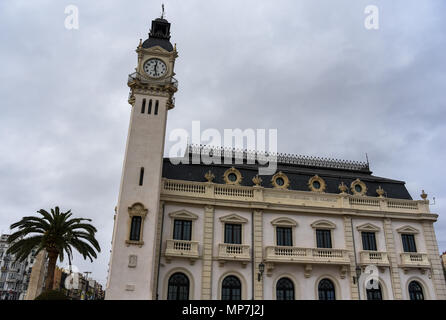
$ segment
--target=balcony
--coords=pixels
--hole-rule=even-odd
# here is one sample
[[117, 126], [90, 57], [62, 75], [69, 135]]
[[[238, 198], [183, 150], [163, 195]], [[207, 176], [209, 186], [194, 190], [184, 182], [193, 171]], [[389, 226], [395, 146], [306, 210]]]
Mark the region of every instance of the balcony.
[[267, 275], [271, 277], [275, 262], [276, 263], [295, 263], [304, 264], [304, 276], [308, 279], [311, 275], [313, 264], [328, 264], [340, 266], [340, 278], [345, 278], [350, 262], [348, 251], [343, 249], [319, 248], [304, 248], [284, 246], [268, 246], [266, 250], [265, 258]]
[[244, 268], [246, 265], [248, 261], [249, 263], [250, 259], [250, 245], [234, 244], [229, 244], [223, 243], [225, 244], [219, 244], [218, 257], [219, 262], [222, 267], [226, 261], [241, 261]]
[[360, 251], [360, 264], [364, 266], [369, 265], [374, 265], [382, 267], [387, 266], [389, 266], [389, 262], [387, 252], [369, 251]]
[[190, 259], [190, 264], [194, 264], [195, 260], [199, 258], [198, 245], [198, 241], [179, 240], [167, 239], [166, 242], [165, 258], [167, 263], [171, 263], [170, 262], [172, 258], [186, 258]]
[[300, 263], [323, 264], [335, 264], [339, 265], [350, 264], [350, 261], [347, 250], [326, 248], [304, 248], [284, 246], [271, 246], [266, 248], [266, 261], [273, 262]]
[[128, 85], [131, 87], [133, 84], [138, 83], [149, 83], [161, 86], [165, 86], [172, 87], [173, 91], [177, 91], [178, 87], [178, 80], [173, 77], [169, 77], [160, 79], [159, 80], [153, 79], [150, 78], [145, 75], [139, 74], [141, 73], [134, 72], [128, 76]]
[[429, 261], [428, 256], [426, 253], [406, 252], [400, 254], [401, 259], [401, 263], [400, 268], [401, 266], [404, 270], [406, 272], [408, 268], [419, 268], [423, 270], [425, 269], [429, 269], [431, 266]]

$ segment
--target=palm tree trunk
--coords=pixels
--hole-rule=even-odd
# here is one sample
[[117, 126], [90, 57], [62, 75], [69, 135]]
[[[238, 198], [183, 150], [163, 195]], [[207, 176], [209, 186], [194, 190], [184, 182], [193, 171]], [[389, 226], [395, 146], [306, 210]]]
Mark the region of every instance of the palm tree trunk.
[[49, 263], [48, 261], [47, 277], [45, 283], [45, 291], [54, 289], [53, 288], [54, 278], [54, 273], [57, 261], [58, 255], [59, 255], [58, 251], [54, 251], [52, 250], [48, 252]]

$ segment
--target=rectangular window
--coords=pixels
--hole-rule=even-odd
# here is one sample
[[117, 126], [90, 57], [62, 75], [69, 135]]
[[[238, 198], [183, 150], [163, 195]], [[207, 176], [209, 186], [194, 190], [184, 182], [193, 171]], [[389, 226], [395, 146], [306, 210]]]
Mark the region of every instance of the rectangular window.
[[375, 251], [377, 250], [375, 234], [374, 232], [362, 232], [361, 234], [362, 236], [363, 250]]
[[157, 115], [158, 114], [159, 100], [156, 100], [155, 109], [154, 114]]
[[224, 242], [230, 244], [241, 244], [241, 228], [242, 228], [241, 224], [225, 224], [225, 231]]
[[292, 228], [290, 227], [276, 227], [276, 231], [277, 243], [278, 246], [291, 246], [293, 245], [292, 236]]
[[146, 99], [143, 99], [141, 110], [141, 113], [144, 113], [145, 111]]
[[150, 98], [148, 106], [148, 114], [151, 114], [152, 105], [152, 101]]
[[177, 240], [185, 240], [190, 241], [191, 239], [191, 233], [192, 221], [186, 220], [174, 220], [174, 239]]
[[331, 231], [329, 230], [316, 230], [317, 246], [319, 248], [332, 248], [331, 237]]
[[141, 224], [142, 218], [139, 216], [133, 216], [131, 220], [131, 227], [130, 236], [130, 240], [135, 241], [140, 241], [140, 236]]
[[144, 172], [144, 168], [142, 167], [140, 168], [140, 172], [139, 185], [142, 186], [143, 184]]
[[413, 234], [401, 234], [402, 240], [404, 252], [417, 252], [415, 241], [415, 238]]

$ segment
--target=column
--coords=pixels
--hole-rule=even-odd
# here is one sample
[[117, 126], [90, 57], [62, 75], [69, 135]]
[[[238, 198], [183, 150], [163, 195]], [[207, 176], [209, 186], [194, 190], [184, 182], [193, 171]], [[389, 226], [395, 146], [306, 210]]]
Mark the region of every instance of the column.
[[201, 291], [201, 300], [210, 300], [212, 297], [212, 266], [214, 229], [214, 206], [208, 205], [204, 207], [204, 221], [203, 244], [202, 262]]
[[386, 248], [390, 265], [390, 271], [392, 288], [394, 299], [398, 300], [402, 300], [401, 281], [399, 271], [396, 251], [395, 246], [395, 241], [393, 232], [391, 219], [384, 219], [384, 229], [386, 245]]
[[263, 210], [254, 210], [253, 215], [253, 228], [254, 246], [252, 251], [254, 256], [254, 300], [263, 300], [263, 278], [259, 282], [256, 275], [260, 272], [258, 266], [263, 260]]
[[161, 297], [157, 296], [160, 290], [159, 285], [158, 271], [160, 266], [159, 267], [160, 251], [162, 246], [161, 242], [162, 236], [162, 226], [164, 211], [164, 201], [160, 201], [159, 210], [156, 220], [156, 226], [155, 233], [156, 231], [155, 241], [154, 248], [155, 246], [154, 253], [155, 251], [154, 260], [154, 270], [153, 279], [152, 284], [153, 282], [152, 293], [153, 291], [152, 298], [155, 299], [161, 299]]
[[[352, 220], [350, 216], [344, 216], [344, 232], [346, 248], [348, 251], [350, 262], [349, 271], [350, 269], [350, 276], [349, 278], [351, 294], [351, 300], [359, 300], [358, 285], [353, 282], [353, 276], [357, 277], [356, 276], [355, 254], [353, 242], [352, 224]], [[360, 279], [356, 279], [357, 282]]]
[[446, 300], [446, 284], [444, 276], [443, 269], [441, 264], [437, 242], [433, 225], [433, 223], [429, 221], [422, 222], [428, 257], [432, 267], [432, 275], [431, 275], [436, 295], [436, 300]]

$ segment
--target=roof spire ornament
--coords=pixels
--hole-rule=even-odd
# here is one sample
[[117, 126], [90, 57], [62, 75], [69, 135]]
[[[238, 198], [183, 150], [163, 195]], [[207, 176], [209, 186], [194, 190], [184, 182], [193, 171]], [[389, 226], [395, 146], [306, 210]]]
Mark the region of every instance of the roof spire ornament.
[[425, 202], [426, 200], [428, 195], [426, 194], [424, 190], [422, 190], [422, 194], [420, 196]]
[[162, 12], [161, 19], [164, 19], [165, 17], [165, 11], [164, 4], [162, 4]]

